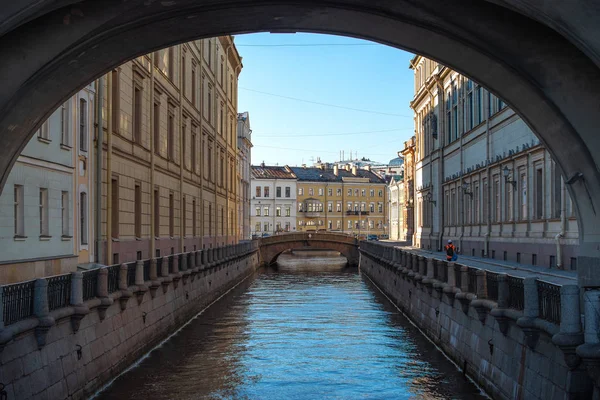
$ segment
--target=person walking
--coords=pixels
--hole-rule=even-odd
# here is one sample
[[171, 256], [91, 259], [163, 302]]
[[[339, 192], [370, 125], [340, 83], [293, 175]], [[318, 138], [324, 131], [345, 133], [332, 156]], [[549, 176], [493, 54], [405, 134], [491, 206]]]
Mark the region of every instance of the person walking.
[[452, 242], [452, 240], [448, 240], [448, 244], [444, 247], [446, 254], [447, 261], [456, 261], [457, 257], [456, 253], [456, 249]]

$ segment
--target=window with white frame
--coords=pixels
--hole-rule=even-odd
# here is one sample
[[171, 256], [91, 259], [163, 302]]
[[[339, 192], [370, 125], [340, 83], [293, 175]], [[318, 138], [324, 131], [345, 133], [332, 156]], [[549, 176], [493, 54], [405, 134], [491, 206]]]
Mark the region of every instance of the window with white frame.
[[87, 193], [81, 191], [80, 196], [80, 241], [81, 245], [88, 245], [88, 228], [87, 207], [88, 209], [87, 200]]
[[527, 220], [528, 216], [527, 209], [528, 204], [527, 203], [527, 177], [524, 166], [518, 169], [518, 173], [519, 181], [518, 179], [519, 201], [519, 220], [523, 221]]
[[290, 217], [291, 215], [291, 208], [290, 206], [286, 206], [285, 211], [285, 215], [286, 217]]
[[42, 140], [43, 141], [48, 141], [50, 140], [49, 133], [49, 122], [47, 121], [46, 120], [38, 130], [38, 138]]
[[319, 196], [323, 196], [324, 192], [324, 189], [322, 188], [318, 188], [318, 194]]
[[278, 206], [276, 208], [276, 215], [277, 217], [281, 217], [281, 208], [282, 207]]
[[88, 110], [87, 101], [84, 99], [80, 99], [79, 106], [79, 147], [81, 151], [87, 151], [87, 134], [88, 114]]
[[39, 220], [40, 236], [49, 236], [49, 232], [48, 209], [49, 208], [48, 203], [48, 188], [40, 188], [39, 193]]
[[69, 191], [61, 191], [61, 213], [62, 237], [69, 237]]
[[303, 188], [298, 188], [298, 195], [303, 195]]
[[314, 195], [314, 190], [313, 188], [309, 188], [308, 193], [310, 196]]
[[69, 101], [62, 104], [60, 111], [60, 120], [61, 140], [61, 144], [65, 146], [70, 146], [69, 123]]
[[380, 202], [378, 204], [378, 213], [383, 213], [383, 204], [384, 203]]
[[341, 202], [337, 202], [336, 205], [336, 212], [341, 212], [342, 210], [342, 204]]
[[260, 222], [256, 222], [255, 225], [255, 230], [256, 232], [260, 232], [261, 230], [261, 224]]
[[369, 211], [371, 212], [375, 212], [375, 205], [374, 203], [370, 203], [369, 207]]
[[257, 216], [261, 216], [261, 207], [259, 206], [258, 205], [255, 209], [256, 213], [254, 214]]
[[269, 207], [264, 207], [263, 210], [263, 215], [265, 216], [269, 216]]
[[268, 222], [264, 222], [263, 227], [264, 232], [268, 232], [269, 230], [269, 224]]
[[24, 212], [24, 187], [21, 185], [14, 185], [14, 235], [17, 237], [25, 237]]
[[343, 189], [339, 188], [337, 189], [336, 190], [336, 195], [338, 196], [342, 196], [342, 190]]

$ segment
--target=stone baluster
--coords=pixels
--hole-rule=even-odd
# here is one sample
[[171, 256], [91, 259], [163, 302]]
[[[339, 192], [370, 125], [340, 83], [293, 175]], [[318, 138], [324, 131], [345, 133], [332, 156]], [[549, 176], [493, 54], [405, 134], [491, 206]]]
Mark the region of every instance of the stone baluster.
[[181, 275], [179, 271], [179, 265], [180, 255], [176, 254], [172, 256], [173, 260], [173, 285], [175, 289], [178, 287], [178, 283], [181, 279]]
[[173, 282], [172, 281], [172, 278], [169, 273], [169, 257], [165, 256], [162, 257], [161, 270], [161, 274], [162, 280], [161, 284], [163, 289], [163, 293], [166, 293], [168, 289], [169, 283]]
[[138, 260], [136, 263], [135, 278], [135, 284], [137, 287], [137, 291], [135, 292], [138, 303], [139, 306], [143, 300], [143, 297], [148, 288], [145, 283], [144, 276], [144, 264], [142, 260]]
[[441, 290], [446, 294], [449, 304], [453, 307], [455, 297], [457, 292], [460, 292], [460, 289], [456, 286], [455, 263], [453, 262], [447, 262], [446, 266], [447, 272], [447, 285]]
[[469, 289], [468, 285], [469, 281], [468, 268], [467, 266], [461, 266], [460, 268], [461, 280], [461, 284], [460, 288], [461, 292], [466, 293], [467, 293]]
[[477, 293], [476, 294], [478, 299], [486, 299], [488, 298], [487, 293], [487, 280], [486, 271], [484, 270], [477, 270], [476, 272], [477, 290], [476, 288]]
[[108, 267], [101, 267], [98, 272], [97, 291], [97, 296], [100, 300], [100, 304], [98, 307], [98, 313], [100, 320], [104, 320], [106, 315], [106, 311], [113, 303], [113, 298], [109, 297], [108, 290]]
[[498, 322], [499, 328], [502, 334], [506, 336], [510, 322], [510, 318], [506, 316], [506, 311], [509, 307], [509, 298], [510, 292], [508, 278], [507, 274], [498, 274], [497, 278], [498, 286], [498, 294], [497, 307], [492, 309], [490, 313], [496, 320]]
[[36, 279], [34, 286], [34, 314], [39, 320], [38, 326], [35, 329], [35, 335], [37, 340], [38, 348], [41, 349], [46, 343], [46, 338], [49, 330], [55, 323], [54, 318], [49, 315], [48, 286], [48, 280], [41, 278], [43, 279]]
[[71, 272], [71, 293], [70, 304], [73, 308], [73, 313], [71, 316], [71, 324], [74, 334], [79, 330], [80, 323], [84, 316], [89, 313], [89, 308], [84, 304], [83, 299], [83, 273], [79, 271]]
[[561, 312], [560, 331], [552, 337], [552, 342], [563, 351], [565, 362], [571, 371], [579, 366], [581, 359], [577, 354], [576, 350], [578, 346], [584, 343], [584, 336], [582, 331], [580, 313], [580, 289], [578, 285], [563, 285], [560, 290], [561, 300]]
[[535, 325], [535, 320], [539, 315], [539, 302], [537, 284], [537, 280], [534, 276], [525, 278], [523, 283], [524, 289], [524, 307], [523, 316], [517, 320], [517, 324], [521, 327], [525, 335], [525, 341], [528, 346], [533, 349], [536, 345], [539, 338], [539, 331]]
[[160, 287], [160, 282], [158, 278], [159, 273], [157, 264], [158, 264], [157, 260], [159, 259], [153, 257], [150, 261], [150, 285], [149, 287], [151, 296], [153, 299], [156, 295], [157, 288]]
[[119, 288], [121, 295], [119, 299], [121, 310], [125, 310], [129, 299], [133, 295], [128, 289], [128, 284], [127, 280], [128, 268], [126, 264], [122, 263], [119, 270], [119, 278], [118, 282], [119, 284]]

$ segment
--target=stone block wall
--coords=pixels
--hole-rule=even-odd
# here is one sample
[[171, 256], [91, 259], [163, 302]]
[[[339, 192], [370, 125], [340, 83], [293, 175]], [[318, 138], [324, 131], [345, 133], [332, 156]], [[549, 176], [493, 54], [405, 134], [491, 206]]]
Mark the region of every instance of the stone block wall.
[[43, 399], [84, 399], [90, 396], [176, 330], [191, 318], [234, 286], [254, 272], [259, 264], [257, 248], [240, 255], [225, 250], [221, 261], [211, 260], [199, 267], [155, 278], [153, 291], [151, 284], [144, 288], [140, 285], [117, 291], [108, 296], [114, 301], [105, 310], [104, 319], [101, 310], [101, 302], [97, 297], [83, 303], [90, 310], [81, 320], [78, 329], [74, 332], [72, 322], [74, 306], [49, 312], [56, 322], [45, 335], [45, 345], [39, 347], [38, 332], [41, 324], [31, 318], [20, 322], [22, 329], [5, 344], [0, 356], [0, 383], [4, 384], [8, 400]]
[[[485, 300], [477, 300], [478, 296], [467, 293], [431, 278], [433, 273], [423, 274], [423, 264], [428, 260], [409, 255], [395, 255], [396, 249], [381, 251], [378, 255], [365, 249], [361, 241], [361, 253], [360, 270], [389, 297], [404, 314], [462, 370], [487, 392], [493, 399], [538, 399], [542, 400], [573, 399], [588, 399], [592, 397], [593, 385], [583, 366], [577, 362], [567, 365], [565, 352], [553, 342], [553, 336], [540, 329], [531, 329], [525, 334], [527, 330], [516, 323], [518, 315], [503, 319], [503, 330], [495, 315], [496, 303]], [[547, 324], [546, 330], [552, 331], [553, 327]]]

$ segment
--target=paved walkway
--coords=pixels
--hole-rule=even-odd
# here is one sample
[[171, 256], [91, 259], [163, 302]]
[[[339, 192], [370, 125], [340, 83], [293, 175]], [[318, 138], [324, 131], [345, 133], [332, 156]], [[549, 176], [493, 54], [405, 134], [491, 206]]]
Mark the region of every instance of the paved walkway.
[[[504, 273], [518, 277], [537, 277], [541, 280], [562, 285], [571, 284], [577, 284], [577, 272], [554, 269], [550, 269], [546, 267], [522, 264], [515, 262], [467, 256], [460, 254], [459, 253], [457, 263], [464, 265], [500, 273]], [[388, 241], [379, 241], [380, 244], [391, 246], [397, 246], [417, 254], [435, 258], [433, 259], [446, 260], [445, 253], [413, 247], [404, 242]]]

